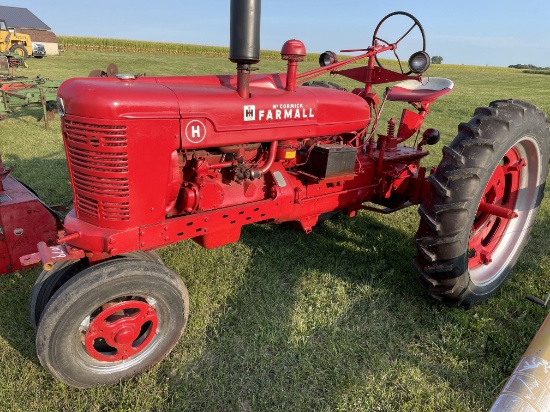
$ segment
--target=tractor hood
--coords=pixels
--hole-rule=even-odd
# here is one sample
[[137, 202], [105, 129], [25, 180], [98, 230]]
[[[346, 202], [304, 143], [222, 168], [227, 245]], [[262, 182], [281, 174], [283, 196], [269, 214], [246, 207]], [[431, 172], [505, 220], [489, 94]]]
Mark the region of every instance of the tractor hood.
[[330, 135], [356, 131], [365, 127], [370, 119], [370, 113], [367, 103], [359, 96], [343, 91], [319, 87], [298, 86], [295, 92], [285, 91], [286, 74], [252, 75], [250, 83], [250, 98], [242, 99], [236, 91], [237, 78], [233, 75], [184, 77], [142, 77], [126, 79], [112, 78], [81, 78], [68, 80], [62, 84], [58, 93], [67, 115], [83, 118], [110, 119], [114, 121], [176, 119], [181, 121], [181, 147], [186, 148], [197, 148]]

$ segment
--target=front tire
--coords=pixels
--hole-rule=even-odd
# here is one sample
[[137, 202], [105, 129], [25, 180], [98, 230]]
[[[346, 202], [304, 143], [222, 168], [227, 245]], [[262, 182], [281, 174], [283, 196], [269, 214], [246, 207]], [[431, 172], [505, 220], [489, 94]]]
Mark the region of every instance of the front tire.
[[20, 57], [24, 59], [28, 58], [28, 53], [26, 49], [23, 46], [19, 45], [14, 45], [10, 48], [10, 52], [13, 54], [17, 53]]
[[[43, 310], [48, 302], [61, 286], [78, 273], [89, 266], [87, 258], [75, 261], [64, 261], [55, 263], [51, 270], [43, 270], [36, 280], [32, 288], [29, 303], [29, 318], [31, 325], [36, 332]], [[163, 264], [160, 256], [154, 251], [141, 251], [140, 250], [114, 257], [116, 259], [124, 258], [127, 259], [141, 259], [155, 262]]]
[[429, 194], [419, 209], [421, 220], [415, 239], [417, 253], [415, 264], [419, 270], [421, 284], [431, 296], [448, 305], [468, 307], [485, 300], [498, 290], [509, 275], [526, 243], [543, 196], [548, 170], [548, 132], [545, 115], [533, 105], [524, 101], [493, 101], [488, 108], [477, 108], [470, 122], [459, 125], [459, 132], [451, 144], [443, 149], [443, 158], [436, 170], [428, 179], [430, 186]]
[[189, 302], [187, 289], [179, 277], [173, 272], [159, 263], [137, 259], [113, 259], [85, 269], [73, 277], [58, 290], [45, 307], [37, 330], [36, 347], [39, 360], [45, 369], [62, 382], [71, 386], [83, 388], [104, 384], [112, 384], [131, 377], [146, 370], [164, 358], [176, 344], [183, 332], [188, 318]]

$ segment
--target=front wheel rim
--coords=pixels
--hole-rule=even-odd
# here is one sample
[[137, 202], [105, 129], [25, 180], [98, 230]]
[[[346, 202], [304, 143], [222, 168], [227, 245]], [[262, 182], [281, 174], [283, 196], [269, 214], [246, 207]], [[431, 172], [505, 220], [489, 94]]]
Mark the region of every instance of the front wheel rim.
[[123, 363], [127, 366], [135, 362], [139, 362], [141, 358], [151, 351], [155, 345], [153, 341], [158, 332], [159, 319], [155, 307], [155, 302], [153, 298], [126, 297], [105, 303], [82, 321], [79, 328], [80, 339], [83, 344], [81, 349], [99, 365], [115, 367]]

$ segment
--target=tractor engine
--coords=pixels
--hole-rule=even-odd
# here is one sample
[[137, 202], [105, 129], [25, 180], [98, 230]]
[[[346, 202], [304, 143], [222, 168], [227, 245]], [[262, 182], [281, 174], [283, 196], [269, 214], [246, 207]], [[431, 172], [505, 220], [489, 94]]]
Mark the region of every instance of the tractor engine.
[[[59, 89], [63, 133], [74, 194], [74, 212], [68, 216], [64, 226], [68, 234], [73, 228], [82, 235], [70, 243], [78, 245], [84, 233], [81, 226], [105, 229], [122, 233], [173, 219], [249, 204], [262, 203], [286, 194], [291, 202], [312, 196], [310, 182], [320, 194], [317, 181], [331, 179], [335, 186], [354, 175], [357, 150], [344, 144], [354, 139], [369, 121], [369, 107], [358, 95], [317, 87], [301, 87], [289, 92], [283, 85], [288, 82], [284, 75], [255, 75], [249, 79], [249, 98], [243, 99], [236, 91], [239, 76], [217, 76], [158, 78], [135, 77], [70, 79]], [[292, 211], [280, 204], [281, 211], [276, 213], [265, 211], [248, 220], [299, 220], [304, 211]], [[213, 230], [206, 221], [200, 225], [196, 222], [192, 235], [204, 235]], [[311, 216], [325, 211], [320, 208], [304, 212]]]

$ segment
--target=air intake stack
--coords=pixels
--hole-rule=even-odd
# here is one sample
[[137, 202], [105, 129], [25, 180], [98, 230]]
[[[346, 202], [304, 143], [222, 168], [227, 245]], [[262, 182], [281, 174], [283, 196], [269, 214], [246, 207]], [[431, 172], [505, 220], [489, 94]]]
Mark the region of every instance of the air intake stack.
[[230, 61], [237, 64], [237, 92], [243, 98], [249, 98], [249, 88], [251, 65], [260, 62], [260, 28], [261, 6], [261, 0], [231, 0], [230, 11]]

